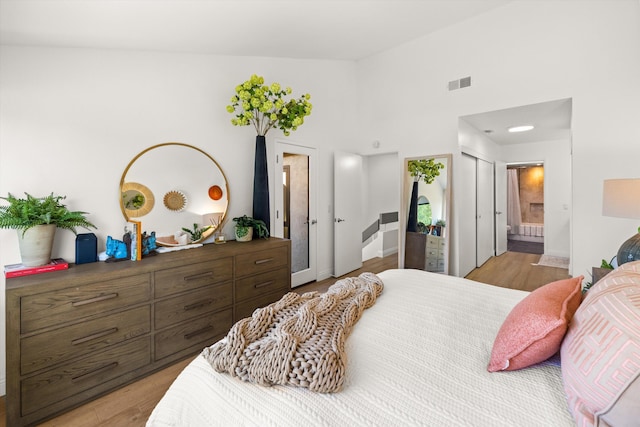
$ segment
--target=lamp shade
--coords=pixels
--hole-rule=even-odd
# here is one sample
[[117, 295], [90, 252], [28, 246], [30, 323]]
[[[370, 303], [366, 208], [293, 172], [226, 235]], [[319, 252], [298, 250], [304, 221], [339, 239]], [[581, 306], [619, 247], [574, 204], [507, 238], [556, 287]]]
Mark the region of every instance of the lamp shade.
[[634, 179], [612, 179], [604, 181], [603, 190], [603, 208], [602, 213], [606, 216], [634, 219], [640, 219], [640, 178]]

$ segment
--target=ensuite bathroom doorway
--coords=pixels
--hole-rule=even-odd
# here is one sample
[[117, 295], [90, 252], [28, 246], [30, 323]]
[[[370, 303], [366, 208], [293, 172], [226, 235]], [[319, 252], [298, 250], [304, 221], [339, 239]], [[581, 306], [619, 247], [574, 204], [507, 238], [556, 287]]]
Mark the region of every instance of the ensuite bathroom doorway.
[[544, 166], [542, 162], [535, 163], [517, 163], [507, 164], [507, 247], [509, 252], [520, 252], [544, 255]]

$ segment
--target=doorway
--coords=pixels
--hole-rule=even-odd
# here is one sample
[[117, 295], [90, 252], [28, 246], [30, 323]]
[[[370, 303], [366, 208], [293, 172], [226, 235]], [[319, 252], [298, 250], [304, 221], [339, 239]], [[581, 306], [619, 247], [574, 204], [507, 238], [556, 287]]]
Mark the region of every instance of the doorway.
[[[572, 141], [571, 129], [572, 99], [557, 100], [468, 115], [459, 118], [459, 142], [462, 152], [494, 162], [495, 178], [495, 229], [496, 255], [503, 252], [502, 242], [507, 243], [507, 223], [504, 213], [506, 209], [506, 173], [506, 165], [514, 166], [519, 162], [534, 166], [538, 163], [543, 166], [539, 185], [544, 188], [543, 202], [537, 201], [529, 209], [542, 215], [543, 220], [535, 220], [533, 230], [524, 231], [541, 239], [544, 253], [541, 258], [557, 258], [570, 259], [571, 211], [571, 173]], [[459, 222], [470, 221], [468, 233], [459, 235], [459, 244], [466, 251], [459, 251], [459, 272], [462, 276], [472, 264], [466, 249], [472, 243], [465, 240], [476, 235], [471, 225], [476, 222], [459, 209]], [[462, 187], [466, 193], [473, 176], [461, 176]], [[467, 163], [463, 154], [463, 164]], [[509, 230], [513, 235], [517, 230]]]
[[506, 230], [508, 251], [544, 255], [544, 166], [542, 162], [534, 163], [512, 163], [507, 165], [507, 223]]
[[292, 287], [301, 285], [316, 280], [316, 246], [317, 236], [315, 159], [316, 155], [315, 149], [276, 141], [276, 152], [275, 231], [273, 235], [291, 240]]

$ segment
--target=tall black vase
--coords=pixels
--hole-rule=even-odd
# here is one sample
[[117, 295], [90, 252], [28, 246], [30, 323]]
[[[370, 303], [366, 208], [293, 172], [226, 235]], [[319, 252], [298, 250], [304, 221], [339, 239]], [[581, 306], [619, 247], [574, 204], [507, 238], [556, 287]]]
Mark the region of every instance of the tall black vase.
[[254, 172], [253, 197], [253, 218], [264, 221], [268, 230], [270, 229], [269, 191], [267, 166], [266, 145], [265, 136], [257, 135], [256, 140]]
[[418, 188], [418, 182], [414, 180], [413, 184], [410, 203], [409, 212], [408, 218], [407, 231], [412, 232], [418, 232], [417, 221], [417, 210]]

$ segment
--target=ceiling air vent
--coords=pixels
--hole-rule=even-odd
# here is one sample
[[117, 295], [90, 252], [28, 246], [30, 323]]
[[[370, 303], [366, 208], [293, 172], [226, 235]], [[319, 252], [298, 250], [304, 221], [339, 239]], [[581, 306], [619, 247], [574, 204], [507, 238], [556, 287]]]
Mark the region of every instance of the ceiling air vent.
[[472, 86], [471, 85], [471, 77], [469, 76], [470, 77], [459, 78], [461, 79], [451, 81], [448, 83], [448, 87], [449, 91]]

